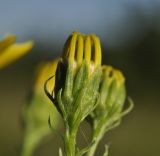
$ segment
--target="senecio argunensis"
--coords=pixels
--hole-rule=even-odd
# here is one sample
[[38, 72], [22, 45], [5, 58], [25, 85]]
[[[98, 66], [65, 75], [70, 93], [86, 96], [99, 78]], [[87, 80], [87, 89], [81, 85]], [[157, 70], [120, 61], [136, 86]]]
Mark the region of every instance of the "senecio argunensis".
[[[65, 127], [64, 144], [64, 152], [61, 148], [59, 151], [60, 155], [69, 156], [80, 156], [82, 155], [93, 156], [96, 150], [98, 144], [106, 132], [110, 130], [119, 125], [122, 118], [127, 113], [132, 109], [133, 105], [131, 100], [129, 99], [130, 104], [127, 110], [123, 111], [123, 109], [126, 98], [125, 79], [121, 71], [117, 70], [110, 66], [104, 65], [101, 64], [102, 57], [100, 41], [98, 37], [95, 34], [85, 35], [78, 32], [73, 32], [68, 38], [64, 46], [63, 52], [61, 58], [58, 59], [57, 64], [54, 68], [55, 72], [54, 75], [46, 80], [45, 87], [45, 91], [47, 95], [52, 101], [61, 115], [63, 119]], [[85, 119], [89, 122], [92, 128], [92, 138], [90, 144], [86, 147], [82, 149], [79, 149], [76, 140], [77, 132], [80, 125]], [[52, 91], [48, 90], [48, 85], [52, 79], [53, 84], [52, 87]], [[104, 156], [108, 156], [108, 146], [105, 146]]]

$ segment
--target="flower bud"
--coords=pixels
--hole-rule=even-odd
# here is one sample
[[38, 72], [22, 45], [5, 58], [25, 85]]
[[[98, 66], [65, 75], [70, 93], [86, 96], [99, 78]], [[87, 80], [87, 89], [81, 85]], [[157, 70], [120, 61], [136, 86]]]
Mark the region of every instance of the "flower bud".
[[116, 113], [120, 113], [122, 110], [126, 96], [125, 83], [125, 79], [123, 75], [120, 71], [113, 68], [114, 67], [104, 65], [103, 67], [102, 65], [102, 73], [103, 73], [101, 81], [100, 90], [100, 102], [95, 111], [97, 115], [108, 114], [106, 115], [111, 116]]
[[58, 110], [61, 114], [65, 121], [69, 123], [70, 127], [74, 127], [78, 126], [83, 119], [95, 108], [97, 102], [98, 96], [98, 91], [100, 82], [101, 74], [101, 67], [100, 69], [101, 61], [101, 51], [100, 42], [97, 36], [93, 34], [89, 35], [84, 35], [77, 32], [73, 32], [69, 37], [66, 42], [64, 46], [62, 58], [60, 60], [57, 66], [55, 77], [55, 85], [54, 90], [52, 95], [47, 94], [56, 106]]
[[[114, 67], [104, 65], [101, 69], [102, 69], [102, 74], [100, 86], [99, 91], [100, 95], [100, 99], [97, 106], [93, 112], [87, 117], [88, 122], [90, 123], [93, 129], [92, 138], [92, 142], [94, 142], [93, 146], [91, 148], [88, 153], [88, 156], [90, 156], [94, 155], [96, 149], [99, 142], [102, 138], [106, 132], [116, 127], [120, 124], [122, 116], [130, 112], [133, 107], [132, 101], [130, 99], [130, 105], [124, 112], [123, 109], [124, 103], [126, 98], [125, 81], [125, 79], [123, 75], [120, 71], [113, 68]], [[104, 155], [108, 153], [107, 147]]]

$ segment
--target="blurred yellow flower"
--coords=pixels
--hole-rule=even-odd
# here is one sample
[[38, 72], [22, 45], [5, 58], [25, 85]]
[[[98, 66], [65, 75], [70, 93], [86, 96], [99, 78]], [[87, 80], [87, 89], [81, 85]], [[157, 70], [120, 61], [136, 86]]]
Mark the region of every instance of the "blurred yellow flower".
[[23, 43], [15, 43], [16, 39], [16, 36], [12, 35], [9, 35], [4, 38], [4, 39], [0, 41], [0, 69], [1, 69], [6, 66], [10, 64], [18, 59], [24, 55], [28, 52], [30, 51], [33, 46], [33, 42], [32, 41], [28, 41]]
[[50, 93], [52, 93], [54, 89], [55, 83], [55, 75], [57, 67], [57, 66], [59, 59], [56, 59], [56, 60], [48, 62], [43, 63], [42, 62], [39, 66], [37, 70], [36, 76], [36, 80], [35, 84], [34, 89], [37, 93], [44, 93], [44, 85], [47, 79], [53, 77], [51, 81], [48, 82], [48, 86], [47, 87]]
[[[25, 128], [25, 132], [24, 136], [23, 145], [21, 156], [28, 156], [32, 155], [35, 149], [41, 142], [45, 137], [51, 135], [52, 131], [51, 127], [53, 126], [54, 129], [58, 129], [60, 125], [59, 122], [60, 117], [55, 107], [50, 101], [47, 97], [44, 92], [44, 85], [46, 80], [52, 77], [53, 77], [48, 83], [48, 89], [50, 93], [51, 94], [52, 94], [55, 83], [55, 78], [54, 76], [56, 71], [56, 67], [58, 62], [58, 58], [57, 60], [48, 62], [41, 63], [38, 67], [35, 77], [35, 81], [33, 85], [32, 96], [31, 98], [25, 106], [23, 112], [23, 117]], [[48, 122], [47, 122], [49, 119], [49, 125]]]

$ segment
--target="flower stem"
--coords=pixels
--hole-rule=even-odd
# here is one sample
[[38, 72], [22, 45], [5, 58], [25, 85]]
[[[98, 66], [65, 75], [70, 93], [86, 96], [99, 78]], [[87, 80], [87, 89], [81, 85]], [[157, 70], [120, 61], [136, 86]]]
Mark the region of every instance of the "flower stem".
[[76, 142], [77, 130], [79, 129], [72, 129], [68, 127], [67, 129], [66, 127], [65, 139], [64, 137], [65, 141], [64, 145], [65, 147], [64, 146], [65, 151], [65, 156], [75, 156], [76, 154]]
[[25, 141], [22, 148], [21, 156], [32, 156], [33, 154], [33, 153], [35, 146], [31, 143], [29, 143]]
[[92, 140], [94, 143], [91, 147], [87, 154], [87, 156], [94, 156], [95, 152], [100, 141], [104, 135], [106, 131], [106, 124], [103, 123], [105, 123], [104, 120], [100, 120], [93, 129]]
[[[94, 135], [94, 140], [93, 138], [94, 142], [94, 143], [91, 147], [87, 154], [87, 156], [94, 156], [95, 152], [100, 141], [103, 136], [102, 133], [103, 135], [102, 131], [99, 131], [99, 133], [97, 133], [97, 135]], [[98, 134], [99, 134], [100, 135], [98, 135]]]

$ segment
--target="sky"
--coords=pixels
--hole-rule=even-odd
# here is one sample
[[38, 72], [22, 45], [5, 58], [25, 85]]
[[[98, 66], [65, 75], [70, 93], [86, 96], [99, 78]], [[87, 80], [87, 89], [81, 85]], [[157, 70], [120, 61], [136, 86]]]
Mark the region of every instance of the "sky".
[[[160, 6], [160, 0], [95, 0], [80, 0], [82, 1], [72, 0], [65, 1], [61, 0], [29, 0], [26, 1], [22, 0], [0, 0], [0, 38], [7, 33], [13, 33], [19, 36], [20, 41], [21, 40], [29, 38], [41, 38], [42, 42], [47, 41], [51, 39], [56, 39], [57, 44], [61, 41], [65, 40], [68, 35], [73, 31], [80, 31], [84, 33], [91, 33], [93, 32], [100, 36], [103, 42], [108, 42], [109, 45], [115, 45], [122, 44], [136, 36], [135, 32], [141, 34], [146, 28], [152, 24], [152, 17], [157, 14], [156, 10], [159, 10]], [[139, 19], [139, 16], [144, 16], [146, 21], [139, 21], [139, 25], [136, 23], [136, 19], [140, 20]]]

